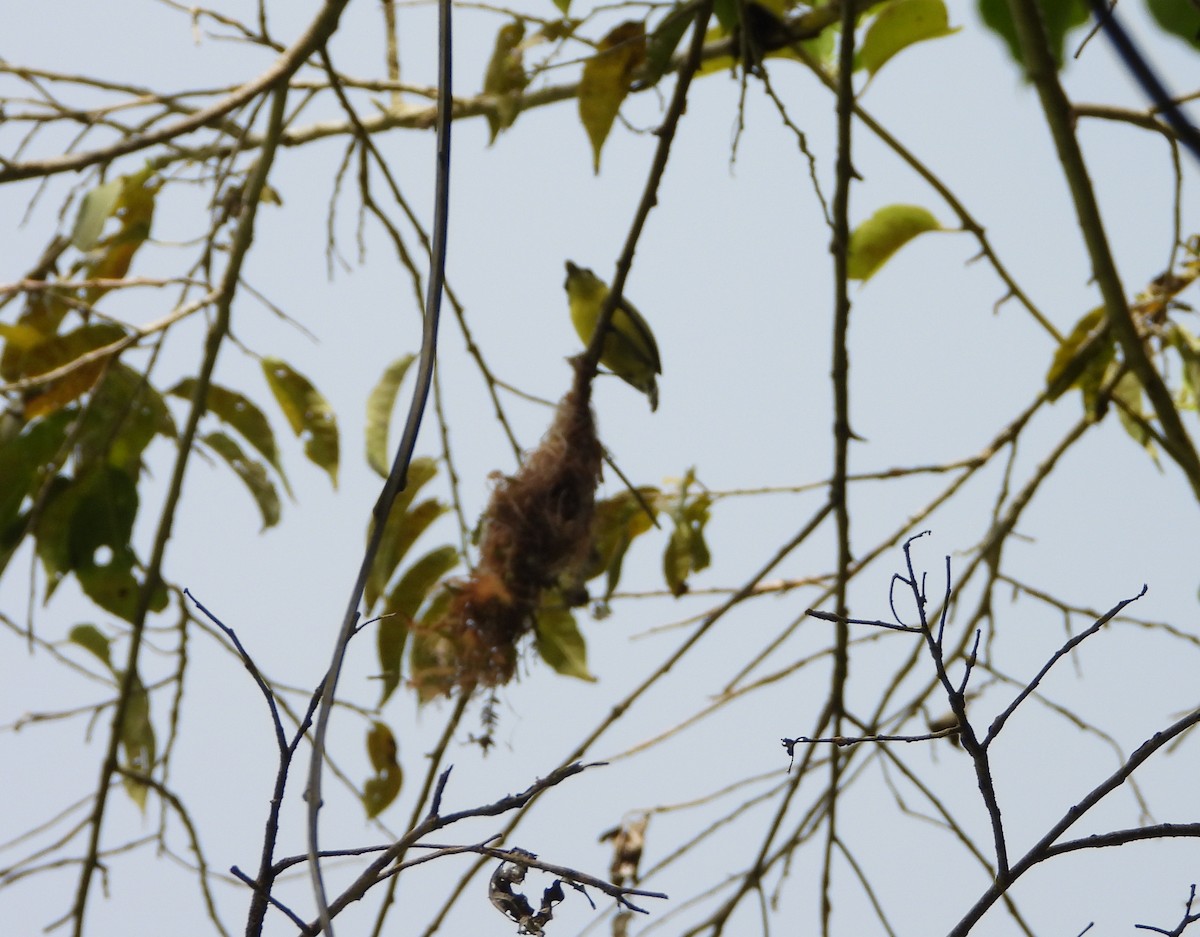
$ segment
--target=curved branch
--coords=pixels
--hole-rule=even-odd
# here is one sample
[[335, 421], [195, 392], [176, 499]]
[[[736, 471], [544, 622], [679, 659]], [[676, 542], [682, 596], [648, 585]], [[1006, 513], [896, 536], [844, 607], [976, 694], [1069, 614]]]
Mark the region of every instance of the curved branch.
[[339, 17], [350, 0], [326, 0], [324, 8], [297, 41], [282, 54], [266, 71], [223, 98], [183, 119], [154, 131], [127, 138], [102, 149], [21, 163], [11, 163], [0, 167], [0, 183], [76, 171], [115, 159], [179, 137], [208, 125], [290, 78], [336, 29]]

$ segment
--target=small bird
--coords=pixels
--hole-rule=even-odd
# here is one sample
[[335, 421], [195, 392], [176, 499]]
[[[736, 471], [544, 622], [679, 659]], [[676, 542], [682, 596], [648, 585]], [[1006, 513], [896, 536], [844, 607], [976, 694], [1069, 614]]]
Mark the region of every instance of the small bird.
[[[658, 347], [651, 331], [643, 316], [623, 297], [610, 319], [608, 332], [603, 345], [600, 363], [632, 386], [648, 396], [652, 412], [656, 410], [658, 399], [656, 376], [662, 372]], [[585, 345], [589, 344], [595, 331], [604, 302], [609, 293], [609, 287], [589, 269], [579, 267], [567, 260], [567, 276], [564, 286], [567, 291], [572, 322]]]

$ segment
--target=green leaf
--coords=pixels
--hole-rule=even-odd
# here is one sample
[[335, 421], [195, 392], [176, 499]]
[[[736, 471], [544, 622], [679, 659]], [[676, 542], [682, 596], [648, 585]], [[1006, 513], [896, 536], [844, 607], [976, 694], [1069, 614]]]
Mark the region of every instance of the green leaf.
[[435, 501], [428, 501], [424, 503], [437, 505], [436, 516], [428, 516], [434, 513], [434, 508], [426, 507], [422, 516], [410, 517], [409, 508], [420, 489], [436, 475], [437, 463], [432, 459], [423, 457], [413, 459], [408, 470], [406, 487], [395, 499], [386, 522], [383, 536], [365, 588], [366, 608], [371, 609], [387, 587], [389, 581], [401, 562], [405, 553], [418, 535], [446, 509]]
[[1200, 9], [1190, 0], [1146, 0], [1148, 9], [1160, 28], [1180, 38], [1196, 49], [1200, 49]]
[[689, 470], [679, 487], [678, 494], [673, 500], [670, 511], [674, 526], [663, 557], [663, 567], [665, 580], [672, 594], [678, 597], [687, 591], [687, 578], [691, 573], [700, 571], [708, 567], [712, 559], [703, 533], [710, 515], [711, 497], [704, 492], [689, 498], [689, 488], [694, 482], [694, 470]]
[[141, 455], [157, 433], [173, 439], [178, 431], [162, 396], [153, 388], [142, 374], [116, 361], [111, 365], [96, 388], [89, 405], [81, 415], [84, 423], [78, 439], [78, 450], [83, 461], [105, 460], [136, 479], [141, 471]]
[[[137, 558], [129, 542], [138, 506], [136, 483], [127, 473], [111, 465], [98, 465], [79, 480], [59, 479], [55, 481], [36, 526], [37, 552], [47, 573], [47, 599], [68, 572], [74, 572], [85, 593], [104, 609], [126, 620], [132, 620], [141, 584], [135, 574]], [[152, 596], [151, 608], [156, 611], [165, 608], [168, 596], [160, 583]]]
[[398, 748], [394, 735], [386, 724], [376, 721], [367, 732], [366, 745], [374, 775], [365, 782], [362, 800], [368, 817], [373, 819], [395, 800], [402, 786], [403, 773], [397, 761]]
[[890, 0], [873, 19], [867, 30], [857, 56], [856, 67], [866, 69], [873, 77], [886, 62], [901, 51], [916, 43], [953, 34], [960, 29], [949, 27], [947, 11], [943, 0]]
[[81, 624], [73, 627], [68, 636], [69, 641], [87, 650], [103, 662], [112, 671], [113, 667], [111, 659], [111, 643], [108, 637], [93, 624]]
[[1120, 423], [1126, 431], [1138, 444], [1144, 448], [1154, 461], [1158, 464], [1157, 453], [1152, 436], [1147, 428], [1148, 416], [1144, 402], [1143, 387], [1134, 373], [1128, 371], [1118, 381], [1113, 390], [1113, 399], [1124, 405], [1115, 407]]
[[336, 417], [328, 402], [315, 388], [309, 380], [280, 359], [269, 357], [262, 359], [263, 372], [270, 388], [295, 434], [305, 439], [305, 452], [308, 458], [328, 473], [335, 488], [337, 484], [339, 441]]
[[651, 87], [658, 83], [669, 67], [673, 56], [695, 15], [696, 4], [695, 0], [688, 0], [688, 2], [676, 4], [658, 24], [649, 38], [646, 48], [646, 66], [641, 80], [645, 87]]
[[6, 533], [17, 515], [26, 496], [33, 494], [35, 487], [43, 484], [45, 467], [59, 454], [75, 415], [68, 411], [60, 411], [48, 418], [28, 424], [21, 433], [0, 445], [0, 503], [0, 532]]
[[[259, 407], [243, 394], [216, 384], [210, 384], [206, 398], [206, 411], [212, 414], [234, 430], [252, 447], [261, 454], [280, 476], [286, 491], [291, 492], [283, 469], [274, 433], [265, 415]], [[186, 377], [167, 392], [179, 398], [190, 401], [195, 393], [196, 379]]]
[[[1062, 67], [1065, 58], [1064, 53], [1066, 38], [1070, 31], [1086, 23], [1089, 17], [1089, 6], [1086, 0], [1037, 0], [1048, 39], [1051, 53], [1058, 68]], [[1004, 40], [1013, 59], [1021, 65], [1024, 61], [1007, 0], [977, 0], [979, 13], [985, 25]]]
[[646, 38], [643, 23], [628, 20], [614, 28], [598, 44], [596, 54], [585, 62], [579, 87], [578, 100], [580, 118], [592, 144], [594, 171], [599, 172], [601, 151], [625, 97], [631, 88], [633, 77], [646, 59]]
[[411, 624], [416, 617], [418, 611], [438, 582], [459, 563], [459, 552], [452, 546], [442, 546], [422, 556], [407, 569], [387, 596], [380, 617], [377, 634], [377, 648], [383, 687], [379, 706], [383, 705], [398, 686], [402, 675], [403, 655]]
[[388, 445], [389, 428], [396, 397], [401, 383], [416, 356], [410, 354], [398, 359], [389, 365], [369, 395], [367, 403], [366, 446], [368, 464], [383, 478], [387, 478], [392, 460]]
[[586, 644], [570, 611], [560, 606], [544, 606], [537, 611], [535, 625], [537, 650], [542, 659], [559, 674], [587, 681], [596, 681], [587, 666]]
[[[124, 765], [128, 770], [147, 776], [152, 773], [156, 755], [156, 738], [150, 716], [149, 696], [139, 677], [134, 673], [131, 693], [120, 731], [120, 739], [125, 755]], [[129, 778], [123, 778], [123, 783], [127, 792], [140, 809], [144, 809], [148, 790], [145, 784]]]
[[[128, 544], [110, 548], [113, 554], [104, 561], [95, 560], [81, 563], [75, 570], [75, 574], [85, 594], [103, 609], [130, 622], [134, 621], [139, 594], [144, 585], [135, 572], [138, 566], [136, 555]], [[158, 583], [151, 597], [149, 607], [153, 611], [161, 611], [167, 607], [168, 595], [164, 586]]]
[[713, 10], [721, 35], [729, 35], [733, 33], [739, 28], [741, 21], [741, 4], [736, 0], [714, 0]]
[[86, 193], [82, 200], [72, 233], [71, 244], [80, 251], [87, 251], [93, 248], [100, 238], [106, 221], [111, 217], [115, 209], [123, 187], [123, 179], [116, 179], [100, 185]]
[[493, 97], [495, 110], [486, 113], [490, 131], [489, 145], [499, 133], [513, 124], [520, 109], [521, 97], [530, 80], [523, 66], [523, 43], [526, 27], [522, 20], [516, 19], [500, 27], [497, 34], [492, 55], [486, 68], [483, 89], [484, 94]]
[[653, 528], [653, 521], [642, 502], [650, 506], [653, 512], [662, 495], [657, 488], [646, 486], [638, 489], [643, 501], [638, 500], [631, 491], [626, 491], [596, 503], [592, 527], [592, 550], [583, 573], [584, 582], [604, 573], [608, 574], [603, 601], [607, 601], [615, 591], [619, 583], [624, 558], [632, 541]]
[[261, 463], [249, 458], [232, 438], [222, 432], [212, 432], [202, 437], [203, 442], [225, 460], [247, 487], [260, 511], [264, 530], [278, 523], [281, 513], [281, 508], [279, 496], [264, 467]]
[[554, 5], [565, 18], [568, 14], [571, 0], [553, 0]]
[[848, 248], [848, 277], [865, 282], [879, 270], [900, 248], [922, 233], [941, 229], [940, 224], [930, 212], [920, 206], [901, 204], [893, 204], [880, 209], [851, 233]]
[[[1184, 396], [1182, 406], [1195, 410], [1200, 409], [1200, 341], [1185, 328], [1177, 324], [1172, 324], [1168, 333], [1168, 342], [1179, 354], [1182, 364], [1182, 377]], [[4, 471], [0, 471], [1, 478]]]
[[1091, 310], [1080, 319], [1056, 350], [1046, 377], [1047, 396], [1050, 401], [1055, 401], [1071, 387], [1091, 388], [1093, 392], [1097, 389], [1105, 371], [1115, 355], [1115, 340], [1107, 326], [1105, 308], [1101, 305]]

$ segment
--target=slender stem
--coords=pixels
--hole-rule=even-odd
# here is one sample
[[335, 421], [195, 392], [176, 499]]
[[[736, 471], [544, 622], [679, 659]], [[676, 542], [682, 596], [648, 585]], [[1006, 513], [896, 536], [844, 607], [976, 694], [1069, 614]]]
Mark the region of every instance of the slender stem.
[[1080, 227], [1091, 261], [1094, 275], [1104, 300], [1108, 322], [1129, 366], [1144, 389], [1162, 426], [1166, 450], [1185, 473], [1196, 497], [1200, 500], [1200, 458], [1183, 424], [1166, 384], [1150, 359], [1130, 310], [1108, 241], [1093, 188], [1075, 132], [1072, 107], [1060, 83], [1036, 0], [1008, 0], [1029, 78], [1037, 89], [1042, 105], [1076, 209]]
[[87, 900], [93, 875], [99, 863], [101, 830], [111, 781], [118, 768], [118, 759], [123, 725], [133, 695], [141, 646], [152, 599], [160, 587], [162, 566], [200, 418], [205, 410], [207, 393], [219, 351], [229, 329], [232, 305], [244, 260], [252, 243], [257, 207], [272, 164], [283, 123], [287, 93], [287, 81], [284, 75], [275, 91], [268, 124], [268, 142], [264, 147], [247, 183], [243, 210], [232, 245], [214, 318], [206, 340], [204, 357], [197, 379], [187, 423], [179, 441], [176, 459], [146, 575], [138, 595], [130, 636], [130, 644], [113, 715], [107, 751], [102, 766], [92, 818], [88, 849], [83, 862], [73, 910], [75, 937], [82, 936]]
[[[833, 736], [841, 736], [844, 713], [844, 696], [849, 667], [848, 582], [853, 561], [850, 548], [850, 518], [847, 500], [848, 450], [851, 437], [849, 410], [849, 364], [848, 341], [850, 310], [848, 262], [850, 188], [854, 174], [852, 162], [852, 133], [855, 100], [853, 82], [856, 10], [854, 4], [844, 3], [841, 12], [841, 33], [837, 90], [837, 143], [836, 180], [832, 206], [835, 299], [831, 377], [834, 402], [834, 465], [829, 494], [837, 533], [837, 551], [835, 593], [835, 646], [828, 708]], [[821, 895], [821, 933], [830, 934], [832, 907], [832, 866], [837, 838], [837, 797], [844, 760], [840, 748], [832, 748], [829, 762], [830, 778]]]
[[441, 300], [444, 284], [448, 226], [452, 111], [452, 31], [450, 0], [439, 0], [439, 82], [435, 198], [431, 268], [427, 291], [422, 344], [415, 387], [406, 422], [391, 469], [372, 512], [371, 533], [333, 651], [331, 664], [322, 691], [315, 725], [307, 791], [307, 833], [309, 866], [321, 928], [332, 936], [330, 912], [320, 867], [318, 826], [326, 738], [342, 664], [359, 617], [358, 608], [386, 526], [386, 521], [396, 497], [405, 488], [408, 469], [432, 383]]

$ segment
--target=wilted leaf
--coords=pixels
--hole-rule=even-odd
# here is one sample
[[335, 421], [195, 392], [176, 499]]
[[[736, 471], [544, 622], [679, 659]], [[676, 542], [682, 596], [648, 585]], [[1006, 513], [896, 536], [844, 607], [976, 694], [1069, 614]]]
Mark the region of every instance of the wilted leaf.
[[112, 666], [110, 644], [110, 639], [95, 626], [91, 624], [81, 624], [73, 627], [68, 636], [69, 641], [89, 651], [98, 658], [112, 671]]
[[[1089, 15], [1088, 0], [1037, 0], [1044, 26], [1048, 36], [1050, 51], [1058, 67], [1063, 66], [1065, 42], [1068, 33], [1087, 22]], [[1020, 45], [1008, 6], [1008, 0], [978, 0], [979, 14], [985, 25], [1003, 39], [1016, 63], [1023, 63]]]
[[687, 591], [687, 576], [708, 567], [711, 559], [704, 535], [711, 505], [711, 498], [705, 491], [691, 496], [690, 489], [695, 482], [694, 470], [689, 469], [679, 486], [677, 494], [669, 499], [664, 498], [673, 523], [673, 528], [663, 558], [664, 577], [672, 594], [678, 597]]
[[525, 23], [518, 19], [501, 26], [497, 34], [492, 55], [485, 73], [483, 92], [495, 98], [495, 110], [486, 114], [490, 132], [489, 144], [494, 141], [499, 132], [512, 125], [520, 109], [520, 100], [529, 80], [523, 65], [523, 41], [525, 34]]
[[[286, 490], [290, 491], [282, 466], [273, 431], [265, 415], [259, 407], [242, 394], [217, 384], [210, 384], [206, 398], [206, 410], [236, 431], [251, 446], [262, 455], [280, 476]], [[169, 394], [190, 401], [195, 393], [196, 382], [194, 378], [186, 378], [169, 390]]]
[[367, 404], [366, 449], [368, 463], [382, 478], [387, 478], [391, 464], [391, 455], [388, 445], [388, 433], [398, 389], [416, 356], [409, 354], [390, 364], [369, 395]]
[[599, 42], [596, 54], [585, 62], [578, 93], [580, 118], [592, 144], [594, 160], [594, 170], [598, 175], [601, 151], [622, 103], [630, 89], [633, 77], [646, 59], [646, 38], [643, 23], [628, 21], [617, 26]]
[[893, 204], [880, 209], [851, 233], [848, 248], [848, 277], [865, 282], [879, 270], [893, 254], [915, 237], [925, 232], [941, 229], [940, 224], [930, 212], [919, 206], [900, 204]]
[[590, 672], [587, 665], [586, 644], [570, 611], [560, 606], [544, 606], [536, 613], [536, 646], [540, 657], [558, 673], [591, 682], [596, 679]]
[[401, 678], [403, 654], [411, 623], [421, 606], [439, 581], [459, 563], [459, 552], [451, 546], [443, 546], [424, 555], [407, 569], [387, 596], [382, 610], [377, 633], [377, 648], [383, 687], [379, 706], [383, 705], [398, 686]]
[[445, 511], [445, 507], [435, 500], [425, 501], [420, 514], [413, 516], [409, 508], [420, 489], [436, 475], [437, 463], [430, 458], [416, 458], [410, 464], [405, 488], [395, 499], [385, 525], [385, 530], [366, 585], [365, 594], [366, 607], [370, 609], [384, 592], [389, 581], [403, 559], [404, 554], [428, 525]]
[[238, 444], [228, 435], [218, 432], [212, 432], [202, 437], [204, 443], [223, 458], [248, 488], [260, 512], [264, 530], [278, 523], [281, 513], [281, 508], [279, 496], [263, 465], [246, 456]]
[[295, 434], [305, 439], [305, 452], [309, 459], [328, 473], [335, 488], [337, 484], [339, 441], [336, 417], [331, 407], [309, 380], [280, 359], [268, 357], [263, 359], [261, 364], [269, 386]]
[[[84, 266], [84, 276], [90, 279], [118, 279], [125, 276], [137, 251], [150, 235], [157, 194], [162, 184], [152, 167], [148, 166], [137, 173], [122, 177], [120, 193], [113, 211], [121, 223], [115, 232], [96, 243], [89, 253], [87, 262]], [[93, 302], [108, 291], [109, 287], [90, 287], [86, 292], [87, 302]]]
[[867, 30], [857, 57], [857, 67], [865, 68], [872, 76], [889, 60], [899, 52], [918, 42], [943, 37], [957, 32], [959, 28], [950, 28], [944, 0], [890, 0], [874, 18]]
[[0, 359], [0, 378], [7, 381], [17, 380], [26, 373], [25, 353], [56, 333], [71, 308], [60, 294], [60, 290], [52, 288], [28, 295], [25, 306], [14, 324], [5, 324], [0, 332], [6, 339]]
[[[76, 361], [93, 351], [119, 341], [126, 336], [125, 330], [112, 323], [93, 323], [84, 325], [68, 333], [49, 338], [24, 353], [21, 358], [20, 365], [23, 376], [36, 376], [48, 373]], [[50, 414], [62, 408], [91, 389], [105, 368], [105, 359], [79, 364], [63, 376], [37, 389], [25, 402], [24, 411], [27, 420]]]
[[80, 251], [87, 251], [93, 248], [102, 234], [105, 223], [114, 212], [123, 187], [123, 179], [116, 179], [100, 185], [86, 193], [81, 202], [72, 233], [71, 244]]

